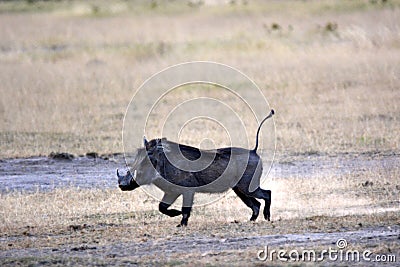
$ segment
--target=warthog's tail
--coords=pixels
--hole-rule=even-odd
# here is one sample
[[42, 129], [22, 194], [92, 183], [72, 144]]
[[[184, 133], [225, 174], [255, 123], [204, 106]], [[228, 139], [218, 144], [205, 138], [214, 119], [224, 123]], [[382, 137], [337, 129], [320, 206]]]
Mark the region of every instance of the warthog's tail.
[[253, 151], [257, 151], [258, 147], [259, 139], [259, 134], [261, 127], [265, 121], [274, 115], [275, 113], [273, 109], [272, 108], [268, 116], [263, 119], [260, 124], [257, 131], [256, 137], [256, 141], [255, 148], [254, 147]]

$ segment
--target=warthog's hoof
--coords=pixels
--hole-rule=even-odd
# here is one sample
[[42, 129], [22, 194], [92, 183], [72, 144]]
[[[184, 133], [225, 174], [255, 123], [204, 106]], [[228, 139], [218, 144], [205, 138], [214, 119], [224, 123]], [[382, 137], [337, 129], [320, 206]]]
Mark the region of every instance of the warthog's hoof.
[[180, 223], [180, 224], [176, 226], [178, 227], [186, 227], [188, 223], [188, 220], [184, 218], [183, 218]]
[[178, 210], [174, 209], [170, 209], [169, 211], [168, 209], [168, 215], [171, 217], [175, 217], [183, 214], [182, 213], [182, 212]]

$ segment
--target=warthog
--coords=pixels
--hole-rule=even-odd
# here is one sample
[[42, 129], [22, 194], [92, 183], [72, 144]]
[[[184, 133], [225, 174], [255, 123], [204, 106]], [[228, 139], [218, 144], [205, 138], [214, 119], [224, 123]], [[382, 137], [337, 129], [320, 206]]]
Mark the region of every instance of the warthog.
[[[255, 148], [251, 150], [235, 147], [221, 148], [214, 150], [203, 150], [193, 147], [172, 142], [164, 138], [160, 139], [155, 139], [148, 141], [144, 137], [144, 148], [139, 149], [133, 164], [130, 168], [134, 170], [134, 175], [128, 170], [127, 175], [120, 175], [117, 169], [118, 182], [120, 189], [124, 191], [133, 190], [142, 185], [154, 184], [163, 191], [164, 195], [159, 205], [159, 212], [172, 217], [182, 215], [182, 219], [179, 226], [187, 226], [193, 202], [195, 192], [212, 193], [223, 192], [231, 188], [247, 206], [252, 209], [251, 221], [257, 220], [261, 204], [256, 199], [264, 199], [265, 205], [263, 213], [266, 220], [270, 221], [271, 190], [260, 189], [260, 179], [262, 172], [262, 161], [257, 153], [259, 132], [263, 123], [275, 113], [272, 109], [270, 114], [262, 120], [257, 131]], [[169, 208], [181, 194], [183, 198], [182, 211]]]

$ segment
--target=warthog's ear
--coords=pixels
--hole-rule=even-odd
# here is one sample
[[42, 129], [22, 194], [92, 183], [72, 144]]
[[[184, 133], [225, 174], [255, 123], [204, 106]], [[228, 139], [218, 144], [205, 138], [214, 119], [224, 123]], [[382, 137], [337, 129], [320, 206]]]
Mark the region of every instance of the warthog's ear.
[[143, 138], [144, 146], [147, 150], [148, 146], [149, 142], [147, 140], [145, 136]]

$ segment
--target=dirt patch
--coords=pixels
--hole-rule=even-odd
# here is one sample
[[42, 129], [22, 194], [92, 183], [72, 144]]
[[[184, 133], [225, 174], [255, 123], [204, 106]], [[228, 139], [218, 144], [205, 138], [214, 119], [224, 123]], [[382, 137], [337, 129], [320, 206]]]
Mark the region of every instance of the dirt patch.
[[[249, 265], [256, 265], [271, 262], [271, 258], [261, 261], [257, 254], [267, 246], [269, 250], [284, 250], [288, 252], [294, 250], [302, 251], [311, 249], [316, 251], [317, 255], [321, 257], [321, 251], [329, 249], [339, 251], [357, 250], [361, 253], [368, 249], [372, 253], [366, 258], [360, 257], [360, 260], [344, 261], [345, 262], [365, 264], [368, 259], [375, 261], [377, 255], [386, 255], [396, 262], [399, 258], [400, 238], [400, 225], [393, 226], [365, 228], [358, 231], [324, 232], [296, 234], [263, 235], [257, 236], [235, 237], [224, 238], [193, 233], [178, 237], [167, 236], [162, 238], [153, 238], [149, 235], [144, 235], [142, 240], [123, 242], [114, 241], [113, 243], [105, 245], [94, 244], [64, 245], [56, 248], [46, 247], [19, 249], [13, 249], [0, 252], [2, 266], [11, 265], [18, 263], [38, 263], [48, 265], [58, 262], [74, 264], [97, 265], [155, 264], [179, 265], [184, 264], [198, 264], [212, 262], [219, 265], [230, 264], [240, 266], [244, 264]], [[273, 259], [276, 264], [288, 262], [297, 263], [286, 254], [284, 260]], [[337, 264], [340, 260], [331, 260], [327, 256], [319, 262]], [[341, 239], [347, 242], [346, 248], [339, 249], [337, 243]], [[300, 263], [304, 259], [298, 259]], [[244, 254], [247, 257], [241, 258]]]
[[[21, 191], [52, 190], [69, 186], [84, 188], [115, 188], [117, 184], [116, 176], [115, 172], [117, 168], [125, 168], [125, 162], [122, 154], [104, 155], [100, 156], [96, 153], [92, 152], [86, 156], [74, 157], [62, 154], [48, 157], [37, 157], [13, 159], [6, 159], [0, 160], [0, 191], [11, 191], [16, 190]], [[315, 153], [307, 154], [284, 156], [278, 156], [271, 169], [267, 179], [296, 178], [317, 178], [323, 176], [327, 176], [349, 174], [359, 174], [369, 171], [375, 171], [379, 169], [392, 169], [400, 164], [400, 155], [393, 153], [348, 153], [332, 155], [328, 155]]]
[[[273, 222], [265, 222], [260, 217], [256, 223], [249, 222], [250, 211], [234, 196], [229, 195], [218, 202], [208, 206], [195, 208], [188, 227], [183, 229], [174, 227], [180, 219], [166, 217], [157, 211], [157, 202], [140, 191], [120, 192], [116, 185], [115, 169], [125, 166], [123, 157], [116, 155], [111, 160], [85, 156], [65, 160], [43, 157], [19, 159], [8, 159], [0, 161], [0, 186], [3, 205], [20, 205], [21, 215], [16, 213], [17, 221], [6, 214], [15, 210], [3, 208], [4, 220], [0, 237], [0, 262], [2, 266], [29, 265], [82, 265], [91, 266], [116, 265], [179, 265], [183, 264], [238, 265], [263, 265], [271, 262], [257, 260], [257, 253], [264, 248], [293, 250], [314, 249], [319, 253], [325, 249], [335, 248], [337, 239], [344, 238], [348, 244], [348, 249], [369, 250], [375, 255], [392, 255], [399, 261], [400, 233], [398, 170], [398, 155], [378, 153], [327, 155], [314, 153], [305, 155], [295, 155], [278, 158], [272, 169], [266, 182], [274, 191], [272, 212]], [[334, 265], [338, 262], [324, 259], [323, 263]], [[287, 264], [275, 259], [274, 264]], [[378, 262], [368, 262], [369, 265], [378, 265]]]
[[115, 170], [124, 166], [123, 155], [111, 155], [111, 160], [98, 157], [87, 156], [81, 157], [74, 157], [66, 153], [62, 153], [55, 155], [55, 154], [48, 157], [37, 157], [13, 159], [5, 159], [0, 161], [0, 191], [25, 191], [32, 192], [37, 190], [46, 191], [64, 187], [97, 188], [108, 188], [116, 186]]

